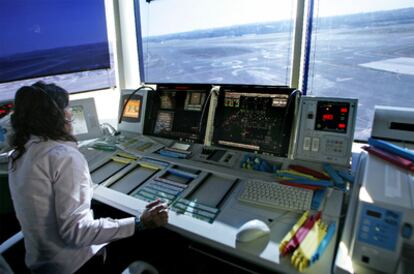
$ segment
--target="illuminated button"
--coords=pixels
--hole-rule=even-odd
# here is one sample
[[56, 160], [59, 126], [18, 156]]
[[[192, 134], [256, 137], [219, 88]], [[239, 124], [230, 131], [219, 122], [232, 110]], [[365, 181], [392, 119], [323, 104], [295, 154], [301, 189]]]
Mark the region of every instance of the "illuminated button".
[[347, 113], [348, 111], [348, 109], [344, 107], [342, 108], [341, 108], [340, 112], [343, 113]]
[[334, 116], [331, 114], [323, 114], [323, 115], [322, 119], [326, 121], [327, 119], [329, 121], [334, 119]]
[[311, 142], [311, 138], [309, 137], [305, 137], [304, 139], [303, 146], [303, 150], [308, 151], [310, 150]]
[[314, 152], [318, 152], [319, 150], [320, 139], [318, 138], [313, 138], [312, 141], [312, 151]]

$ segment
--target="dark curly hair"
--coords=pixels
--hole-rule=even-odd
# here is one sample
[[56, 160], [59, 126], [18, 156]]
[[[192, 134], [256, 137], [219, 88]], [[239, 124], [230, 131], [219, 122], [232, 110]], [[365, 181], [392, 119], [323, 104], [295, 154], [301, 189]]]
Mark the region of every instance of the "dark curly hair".
[[30, 86], [22, 86], [16, 93], [14, 102], [15, 106], [14, 111], [11, 116], [11, 124], [14, 131], [11, 137], [11, 144], [15, 150], [11, 157], [13, 163], [25, 153], [25, 145], [29, 140], [32, 135], [38, 136], [45, 140], [54, 140], [71, 141], [76, 142], [76, 138], [64, 129], [71, 121], [66, 120], [64, 110], [69, 104], [69, 95], [66, 90], [54, 84], [48, 84], [40, 81]]

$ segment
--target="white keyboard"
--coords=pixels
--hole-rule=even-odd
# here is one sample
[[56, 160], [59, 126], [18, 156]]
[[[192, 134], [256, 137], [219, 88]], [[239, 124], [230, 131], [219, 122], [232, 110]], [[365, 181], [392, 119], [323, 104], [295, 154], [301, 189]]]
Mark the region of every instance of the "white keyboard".
[[245, 202], [257, 205], [281, 209], [296, 211], [311, 210], [311, 206], [313, 194], [313, 190], [294, 187], [273, 182], [267, 182], [259, 180], [250, 180], [245, 183], [244, 189], [239, 198], [239, 200]]

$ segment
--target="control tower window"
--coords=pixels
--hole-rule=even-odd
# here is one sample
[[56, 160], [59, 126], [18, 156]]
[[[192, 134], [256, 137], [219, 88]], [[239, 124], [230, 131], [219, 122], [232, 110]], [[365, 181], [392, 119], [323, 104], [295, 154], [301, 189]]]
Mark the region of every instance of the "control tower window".
[[0, 60], [0, 101], [12, 99], [17, 89], [23, 85], [29, 85], [36, 81], [41, 80], [54, 83], [64, 88], [70, 92], [76, 92], [108, 88], [115, 86], [115, 76], [112, 56], [108, 40], [107, 24], [105, 8], [105, 1], [99, 0], [90, 0], [86, 1], [78, 0], [44, 0], [40, 1], [22, 0], [2, 0], [0, 4]]
[[139, 0], [136, 8], [140, 16], [140, 32], [143, 39], [137, 43], [143, 48], [139, 51], [142, 76], [145, 82], [166, 83], [187, 83], [288, 85], [290, 81], [291, 57], [293, 26], [294, 22], [293, 1], [255, 0], [236, 1], [232, 0], [197, 0], [195, 5], [194, 0], [179, 0], [157, 1]]
[[[414, 57], [413, 53], [414, 37], [414, 1], [379, 1], [375, 0], [359, 1], [324, 0], [314, 0], [313, 27], [311, 35], [311, 48], [309, 58], [309, 78], [305, 87], [307, 94], [318, 96], [343, 97], [355, 98], [359, 101], [358, 116], [356, 122], [355, 139], [365, 140], [371, 135], [371, 128], [375, 105], [383, 105], [399, 107], [414, 107], [414, 96], [412, 92], [414, 88]], [[345, 130], [339, 128], [335, 131]]]

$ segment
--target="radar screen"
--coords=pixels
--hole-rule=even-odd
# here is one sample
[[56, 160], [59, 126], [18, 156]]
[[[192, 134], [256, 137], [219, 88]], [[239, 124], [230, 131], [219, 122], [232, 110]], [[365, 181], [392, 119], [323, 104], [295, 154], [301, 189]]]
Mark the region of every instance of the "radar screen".
[[224, 146], [277, 156], [286, 157], [288, 153], [295, 103], [290, 101], [293, 99], [291, 95], [294, 90], [286, 87], [281, 87], [271, 86], [267, 87], [259, 86], [230, 86], [221, 88], [215, 116], [213, 140], [213, 144]]
[[153, 96], [153, 102], [148, 103], [151, 107], [151, 119], [146, 120], [144, 131], [145, 134], [188, 142], [195, 142], [200, 143], [204, 142], [205, 126], [207, 120], [209, 103], [208, 98], [211, 89], [211, 85], [193, 84], [157, 84], [157, 96]]

